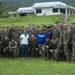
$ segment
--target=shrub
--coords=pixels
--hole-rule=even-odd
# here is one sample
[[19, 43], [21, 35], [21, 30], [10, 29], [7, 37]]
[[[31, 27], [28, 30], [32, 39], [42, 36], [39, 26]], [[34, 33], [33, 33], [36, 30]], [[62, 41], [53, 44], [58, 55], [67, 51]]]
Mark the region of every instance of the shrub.
[[0, 18], [6, 18], [10, 16], [9, 14], [2, 14], [4, 15], [0, 15]]

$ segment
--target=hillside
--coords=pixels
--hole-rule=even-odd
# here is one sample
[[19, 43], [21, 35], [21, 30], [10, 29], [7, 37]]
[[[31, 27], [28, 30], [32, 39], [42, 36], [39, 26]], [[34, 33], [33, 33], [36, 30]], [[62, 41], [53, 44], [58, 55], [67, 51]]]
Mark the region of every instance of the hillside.
[[[10, 18], [12, 17], [6, 18], [2, 18], [1, 17], [0, 22], [1, 27], [2, 25], [6, 25], [6, 26], [11, 24], [14, 23], [16, 25], [24, 25], [24, 26], [28, 24], [34, 24], [39, 25], [44, 24], [48, 25], [49, 24], [53, 24], [57, 21], [59, 21], [62, 17], [62, 15], [57, 16], [59, 15], [55, 15], [53, 16], [34, 16], [20, 17], [16, 17]], [[58, 17], [58, 18], [57, 19], [57, 17]]]
[[[19, 7], [32, 6], [34, 3], [39, 2], [44, 2], [57, 1], [57, 0], [0, 0], [2, 2], [3, 6], [3, 13], [5, 13], [9, 11], [13, 11], [18, 9]], [[61, 1], [67, 4], [74, 5], [75, 5], [75, 0], [58, 0], [60, 1]]]
[[[26, 26], [28, 24], [34, 24], [38, 25], [45, 24], [45, 25], [54, 24], [56, 22], [61, 21], [61, 20], [63, 16], [64, 15], [55, 15], [51, 16], [35, 16], [21, 17], [16, 17], [10, 18], [12, 17], [6, 18], [0, 18], [0, 26], [9, 26], [10, 24], [21, 25]], [[72, 15], [68, 21], [66, 22], [69, 23], [75, 22], [75, 18], [74, 20], [75, 15]]]

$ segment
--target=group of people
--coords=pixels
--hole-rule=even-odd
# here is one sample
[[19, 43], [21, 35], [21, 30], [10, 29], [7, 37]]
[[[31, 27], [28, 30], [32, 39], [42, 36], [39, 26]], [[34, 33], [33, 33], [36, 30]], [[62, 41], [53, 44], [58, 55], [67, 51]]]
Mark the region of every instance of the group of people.
[[14, 57], [14, 58], [18, 56], [22, 56], [23, 58], [23, 59], [28, 57], [29, 56], [35, 57], [39, 57], [39, 56], [46, 59], [50, 59], [51, 58], [58, 61], [61, 60], [66, 60], [68, 62], [75, 61], [75, 23], [69, 24], [69, 25], [65, 23], [59, 22], [57, 23], [56, 23], [53, 25], [47, 25], [41, 24], [41, 26], [38, 26], [34, 24], [28, 24], [26, 27], [22, 26], [14, 26], [14, 24], [13, 24], [9, 27], [1, 27], [0, 32], [0, 56], [5, 56], [5, 57], [9, 56], [10, 57]]

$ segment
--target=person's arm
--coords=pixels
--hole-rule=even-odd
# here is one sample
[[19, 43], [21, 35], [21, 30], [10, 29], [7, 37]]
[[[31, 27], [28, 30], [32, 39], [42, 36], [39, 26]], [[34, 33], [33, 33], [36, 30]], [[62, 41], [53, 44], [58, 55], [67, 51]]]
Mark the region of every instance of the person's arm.
[[11, 44], [11, 42], [9, 42], [9, 49], [12, 49]]
[[12, 47], [11, 46], [11, 42], [9, 42], [9, 49], [17, 48], [16, 47], [16, 45]]
[[20, 45], [21, 45], [22, 38], [19, 39]]
[[19, 41], [21, 46], [22, 36], [23, 35], [21, 35]]
[[15, 46], [12, 48], [17, 48], [17, 42], [15, 40]]

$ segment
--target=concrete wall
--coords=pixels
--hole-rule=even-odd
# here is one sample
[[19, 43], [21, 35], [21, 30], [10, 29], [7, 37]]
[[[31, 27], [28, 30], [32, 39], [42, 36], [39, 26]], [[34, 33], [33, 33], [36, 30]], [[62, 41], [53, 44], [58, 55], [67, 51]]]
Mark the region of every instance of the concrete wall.
[[53, 8], [42, 8], [41, 11], [42, 9], [42, 13], [36, 13], [37, 16], [49, 15], [60, 14], [61, 14], [59, 8], [57, 13], [53, 13]]

